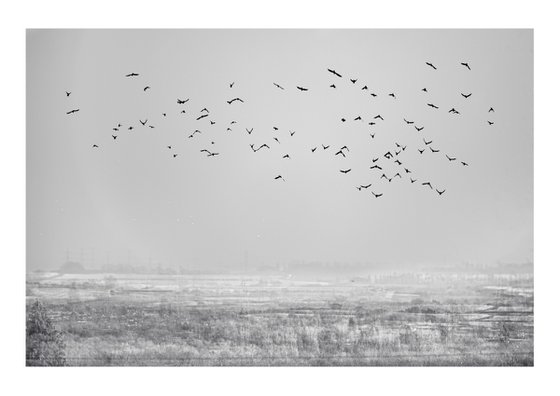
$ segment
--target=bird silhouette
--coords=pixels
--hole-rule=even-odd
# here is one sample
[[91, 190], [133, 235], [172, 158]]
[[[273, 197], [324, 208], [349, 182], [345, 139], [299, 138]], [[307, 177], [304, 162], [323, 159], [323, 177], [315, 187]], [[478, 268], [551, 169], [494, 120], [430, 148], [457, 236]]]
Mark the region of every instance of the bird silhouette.
[[433, 188], [430, 182], [423, 182], [422, 185], [429, 186], [432, 190]]
[[184, 104], [188, 102], [189, 100], [189, 98], [184, 100], [178, 99], [177, 98], [177, 103], [180, 104]]
[[391, 93], [387, 96], [390, 96], [396, 99], [396, 97], [394, 93]]
[[327, 69], [329, 72], [340, 78], [342, 77], [341, 75], [334, 70], [332, 69]]
[[200, 150], [201, 154], [202, 152], [206, 152], [208, 154], [212, 153], [210, 151], [206, 149], [204, 149]]
[[235, 82], [233, 82], [229, 84], [229, 87], [232, 88]]
[[285, 181], [283, 177], [280, 175], [277, 176], [273, 179], [277, 180], [280, 179], [284, 181]]
[[336, 88], [335, 84], [333, 84], [329, 86], [332, 88]]
[[431, 103], [426, 104], [430, 107], [437, 109], [439, 109], [439, 107]]
[[341, 118], [342, 123], [343, 122], [346, 122], [346, 119], [345, 118]]
[[357, 79], [350, 79], [350, 80], [354, 85], [357, 81]]
[[411, 173], [412, 173], [409, 169], [405, 168], [403, 169], [405, 169], [405, 173], [408, 173], [406, 174]]
[[98, 148], [100, 147], [96, 144], [93, 144], [92, 148]]
[[494, 123], [495, 122], [487, 121], [489, 125], [493, 125]]
[[375, 116], [374, 119], [379, 119], [384, 120], [384, 118], [380, 115], [379, 114]]
[[204, 112], [209, 113], [208, 109], [207, 108], [203, 108], [200, 112]]
[[290, 159], [290, 158], [289, 154], [286, 154], [281, 158], [286, 159]]
[[374, 163], [378, 161], [379, 159], [379, 157], [375, 158], [373, 158], [372, 161]]
[[292, 136], [295, 134], [295, 131], [289, 131], [291, 137]]
[[472, 70], [471, 69], [468, 63], [464, 62], [466, 63], [461, 62], [461, 65], [465, 66], [468, 70]]
[[311, 149], [311, 152], [315, 152], [317, 148], [318, 147], [315, 147]]
[[340, 172], [346, 174], [351, 171], [351, 168], [344, 170], [340, 170]]
[[145, 126], [148, 120], [147, 118], [145, 121], [139, 120], [142, 125]]
[[427, 88], [423, 88], [422, 90], [423, 92], [427, 92]]
[[361, 116], [357, 116], [354, 120], [356, 121], [361, 120], [362, 120]]
[[375, 137], [375, 133], [373, 134], [369, 134], [372, 139]]
[[208, 116], [208, 114], [205, 114], [201, 115], [196, 119], [197, 121]]
[[450, 161], [454, 161], [458, 158], [454, 157], [450, 157], [446, 154], [447, 159]]
[[277, 131], [278, 129], [278, 127], [273, 126], [273, 130]]
[[244, 101], [238, 97], [232, 99], [226, 102], [231, 105], [233, 102], [238, 101], [242, 103], [244, 103]]
[[132, 77], [139, 76], [139, 74], [135, 73], [131, 73], [129, 74], [128, 74], [124, 77]]
[[383, 194], [384, 193], [376, 194], [376, 193], [372, 191], [372, 195], [376, 198], [378, 198], [382, 196]]
[[134, 127], [130, 126], [129, 125], [128, 130], [133, 130], [133, 128]]
[[438, 150], [434, 149], [430, 146], [430, 150], [434, 153], [436, 153], [440, 151], [438, 148]]
[[168, 149], [171, 149], [173, 147], [171, 146], [167, 146]]
[[323, 149], [325, 150], [329, 148], [331, 146], [329, 145], [326, 146], [322, 144]]
[[303, 92], [304, 91], [308, 91], [308, 88], [304, 88], [304, 87], [297, 86], [297, 89]]
[[340, 154], [344, 157], [346, 157], [346, 156], [342, 150], [339, 150], [339, 151], [335, 153], [335, 156]]
[[183, 110], [179, 113], [183, 114], [186, 114], [186, 110]]
[[77, 112], [81, 109], [74, 109], [65, 113], [67, 114], [68, 115], [69, 115]]
[[401, 178], [403, 177], [399, 174], [401, 173], [397, 173], [392, 177], [394, 178], [398, 176], [400, 178]]
[[371, 187], [372, 184], [371, 183], [367, 185], [360, 185], [361, 188], [366, 189], [370, 187]]
[[173, 158], [176, 158], [178, 155], [179, 154], [173, 154]]
[[250, 130], [246, 128], [245, 128], [248, 134], [250, 135], [252, 133], [253, 129], [254, 128], [250, 128], [252, 129]]
[[116, 128], [112, 128], [113, 131], [119, 131], [119, 129], [115, 127]]
[[410, 178], [411, 183], [415, 183], [417, 180], [418, 179], [414, 179]]
[[113, 139], [116, 140], [118, 136], [114, 135], [112, 135]]
[[371, 96], [376, 97], [377, 97], [377, 94], [373, 93], [370, 93]]
[[267, 148], [270, 149], [270, 148], [267, 144], [263, 144], [256, 150], [259, 150], [263, 148]]
[[369, 168], [371, 169], [376, 169], [383, 170], [381, 169], [383, 168], [378, 165], [374, 165]]
[[144, 87], [143, 91], [145, 92], [146, 91], [152, 87], [148, 86], [145, 86], [147, 87]]
[[273, 82], [273, 86], [274, 85], [278, 88], [284, 90], [284, 88], [278, 84]]
[[216, 122], [211, 120], [210, 121], [211, 126], [212, 125], [216, 124]]
[[398, 159], [393, 162], [397, 163], [398, 165], [402, 165], [402, 164]]
[[389, 151], [385, 153], [384, 156], [386, 159], [392, 158], [393, 156], [391, 152]]
[[491, 106], [490, 109], [489, 108], [488, 112], [495, 112], [495, 111]]
[[413, 121], [409, 121], [404, 118], [402, 119], [404, 120], [406, 124], [412, 124], [415, 122]]
[[436, 188], [436, 192], [441, 196], [446, 190], [440, 191], [437, 189]]
[[468, 163], [461, 161], [461, 164], [464, 166], [468, 166]]
[[461, 93], [461, 95], [465, 98], [469, 98], [472, 94], [473, 93], [465, 94]]
[[166, 113], [162, 113], [162, 114], [165, 118], [167, 114]]
[[425, 144], [426, 145], [430, 145], [433, 141], [434, 140], [428, 141], [427, 142], [424, 138], [423, 140]]
[[362, 90], [368, 90], [368, 88], [366, 84], [365, 86], [360, 89]]
[[424, 154], [422, 153], [426, 150], [425, 149], [421, 149], [423, 150], [419, 149], [417, 150], [421, 153], [419, 154]]
[[386, 173], [383, 173], [380, 178], [381, 179], [385, 178], [385, 179], [389, 180], [385, 174]]
[[459, 114], [461, 114], [454, 108], [453, 108], [449, 110], [448, 113]]
[[434, 70], [438, 70], [437, 69], [432, 63], [428, 62], [426, 62], [426, 66], [427, 65], [434, 69]]
[[71, 93], [72, 92], [65, 91], [66, 95], [66, 97], [69, 97]]
[[425, 128], [423, 127], [419, 127], [415, 126], [415, 129], [419, 132], [423, 130]]
[[276, 142], [280, 144], [280, 143], [277, 137], [273, 137], [273, 138]]
[[155, 127], [156, 126], [150, 125], [149, 124], [149, 128], [154, 129]]
[[212, 152], [207, 155], [209, 157], [215, 156], [220, 154], [216, 152]]
[[346, 145], [342, 147], [341, 146], [340, 150], [345, 150], [345, 149], [349, 152], [350, 151], [348, 147]]

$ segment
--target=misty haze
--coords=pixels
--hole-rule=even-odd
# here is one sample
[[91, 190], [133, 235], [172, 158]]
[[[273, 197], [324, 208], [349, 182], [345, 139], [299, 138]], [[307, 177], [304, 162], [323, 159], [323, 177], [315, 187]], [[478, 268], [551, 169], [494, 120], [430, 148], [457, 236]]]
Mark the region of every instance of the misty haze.
[[533, 365], [533, 30], [242, 30], [27, 30], [27, 365], [163, 366], [190, 365], [337, 365]]

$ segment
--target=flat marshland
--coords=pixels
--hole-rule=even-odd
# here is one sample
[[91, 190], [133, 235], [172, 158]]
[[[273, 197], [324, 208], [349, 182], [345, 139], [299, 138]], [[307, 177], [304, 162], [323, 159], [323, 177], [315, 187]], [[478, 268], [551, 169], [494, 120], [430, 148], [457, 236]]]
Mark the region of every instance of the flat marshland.
[[446, 366], [533, 365], [533, 274], [394, 273], [377, 275], [364, 278], [312, 281], [285, 276], [197, 275], [121, 275], [99, 274], [65, 275], [44, 273], [29, 275], [27, 281], [28, 305], [38, 300], [46, 307], [50, 319], [64, 340], [65, 364], [75, 366], [184, 366], [195, 365], [226, 366], [309, 365], [362, 366], [427, 365]]

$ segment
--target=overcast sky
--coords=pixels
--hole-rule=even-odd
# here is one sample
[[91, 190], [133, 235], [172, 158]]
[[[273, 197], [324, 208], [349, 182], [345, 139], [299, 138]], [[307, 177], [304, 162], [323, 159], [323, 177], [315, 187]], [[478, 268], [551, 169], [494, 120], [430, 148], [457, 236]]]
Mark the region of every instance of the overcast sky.
[[[165, 265], [214, 269], [218, 266], [240, 268], [246, 250], [253, 265], [297, 260], [402, 265], [515, 262], [533, 261], [533, 30], [29, 30], [27, 38], [27, 268], [59, 268], [69, 250], [72, 259], [79, 260], [81, 250], [86, 266], [128, 261], [145, 265], [150, 260]], [[398, 155], [402, 167], [382, 155], [397, 150], [395, 143], [408, 147]], [[424, 137], [438, 153], [416, 151], [425, 148]], [[206, 106], [211, 115], [199, 121], [195, 120]], [[249, 144], [271, 146], [254, 153]], [[380, 179], [381, 173], [391, 177], [398, 171], [404, 178]], [[375, 157], [383, 170], [370, 170]], [[334, 154], [346, 144], [346, 158]], [[208, 158], [201, 148], [220, 153]], [[225, 103], [238, 96], [245, 102]], [[139, 123], [147, 118], [153, 130]], [[177, 99], [188, 99], [187, 104], [177, 105]], [[342, 79], [326, 71], [334, 68]], [[188, 139], [196, 128], [203, 132]], [[435, 190], [419, 183], [430, 181]], [[78, 112], [67, 116], [66, 111], [79, 108]], [[371, 184], [360, 192], [355, 186]], [[468, 61], [470, 71], [459, 63]], [[384, 195], [374, 199], [371, 191]], [[139, 77], [124, 77], [134, 71]], [[302, 93], [295, 86], [309, 88]], [[449, 114], [452, 107], [461, 114]], [[473, 93], [467, 100], [460, 95]], [[280, 174], [286, 181], [273, 179]]]

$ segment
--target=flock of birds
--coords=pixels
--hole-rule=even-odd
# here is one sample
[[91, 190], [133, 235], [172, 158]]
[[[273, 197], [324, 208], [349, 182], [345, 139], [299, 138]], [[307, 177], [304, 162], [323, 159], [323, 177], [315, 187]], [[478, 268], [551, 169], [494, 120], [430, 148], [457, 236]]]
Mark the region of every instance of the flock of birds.
[[[407, 178], [411, 184], [417, 183], [422, 186], [434, 190], [440, 196], [446, 192], [445, 188], [435, 188], [429, 180], [419, 180], [419, 176], [415, 178], [414, 173], [399, 156], [410, 146], [395, 141], [395, 147], [386, 151], [382, 156], [374, 157], [369, 169], [378, 173], [379, 180], [385, 180], [390, 184], [393, 180]], [[309, 149], [313, 154], [320, 148], [324, 151], [332, 150], [334, 157], [340, 156], [344, 158], [350, 155], [350, 150], [347, 145], [331, 149], [331, 145], [321, 143], [320, 146], [310, 147]], [[415, 147], [420, 157], [427, 150], [434, 155], [442, 151], [434, 147], [433, 141], [422, 137], [423, 146]], [[202, 129], [203, 123], [208, 122], [211, 127], [217, 123], [211, 119], [210, 111], [205, 107], [196, 114], [194, 120], [200, 123]], [[126, 127], [120, 123], [112, 128], [111, 138], [113, 142], [117, 142], [120, 132], [125, 128], [129, 131], [133, 131], [136, 127], [132, 125]], [[356, 85], [358, 78], [345, 79], [340, 73], [333, 69], [327, 67], [327, 71], [338, 81]], [[249, 146], [253, 153], [271, 149], [268, 143], [256, 144], [252, 142]], [[445, 152], [445, 157], [449, 163], [457, 163], [464, 167], [470, 166], [467, 162]], [[418, 133], [422, 133], [424, 126], [420, 126], [405, 116], [402, 121], [407, 125], [413, 127]], [[367, 121], [368, 126], [373, 126], [386, 120], [381, 114], [377, 114]], [[225, 101], [229, 105], [244, 104], [245, 100], [237, 96]], [[203, 147], [199, 151], [209, 157], [217, 157], [220, 153]], [[146, 119], [139, 119], [139, 127], [153, 129], [157, 128]], [[360, 90], [365, 91], [374, 98], [379, 95], [372, 91], [367, 85], [363, 85]], [[358, 191], [367, 190], [372, 186], [372, 182], [355, 186]], [[388, 175], [390, 161], [397, 166], [397, 171], [392, 176]], [[178, 98], [176, 102], [178, 106], [184, 106], [189, 102], [189, 98], [184, 99]], [[198, 134], [203, 133], [200, 129], [196, 129], [186, 137], [191, 140]], [[296, 84], [296, 89], [302, 93], [308, 92], [309, 88]], [[461, 115], [460, 111], [453, 107], [446, 111], [453, 115]], [[426, 106], [439, 111], [440, 106], [427, 101]], [[234, 120], [229, 122], [225, 132], [231, 132], [233, 125], [238, 123]], [[271, 82], [274, 88], [284, 91], [285, 87], [276, 82]], [[373, 197], [378, 198], [383, 197], [383, 192], [370, 191]], [[278, 181], [286, 181], [282, 174], [278, 174], [271, 179]], [[129, 73], [124, 76], [129, 79], [139, 77], [139, 73]], [[77, 108], [65, 112], [69, 116], [77, 113], [81, 110]], [[341, 174], [345, 175], [351, 172], [352, 168], [339, 169]], [[470, 65], [466, 62], [461, 62], [459, 65], [470, 71]], [[425, 62], [427, 66], [434, 70], [438, 69], [432, 62]], [[472, 93], [460, 93], [466, 101], [470, 98]], [[389, 92], [387, 96], [397, 101], [395, 92]], [[359, 115], [352, 118], [354, 121], [366, 121]], [[244, 128], [247, 134], [252, 135], [254, 128]], [[351, 119], [342, 117], [339, 122], [346, 123]], [[281, 159], [291, 159], [290, 155], [286, 152]], [[142, 90], [146, 92], [152, 88], [147, 84]], [[295, 131], [289, 130], [289, 138], [294, 137]], [[278, 136], [271, 136], [276, 143], [280, 143]], [[337, 89], [337, 85], [333, 82], [328, 88]], [[171, 151], [172, 158], [177, 158], [179, 154]], [[96, 142], [91, 148], [95, 149], [101, 149]], [[279, 127], [273, 126], [273, 132], [279, 132]], [[374, 140], [376, 133], [370, 133], [370, 138]], [[233, 89], [235, 82], [229, 83], [229, 88]], [[428, 93], [428, 88], [422, 88], [421, 92]], [[494, 113], [494, 109], [490, 107], [487, 113]], [[495, 122], [487, 120], [488, 125], [492, 126]], [[180, 114], [186, 114], [186, 110], [181, 108]], [[70, 97], [71, 92], [65, 91], [66, 97]], [[161, 117], [167, 117], [167, 113], [162, 113]], [[172, 150], [172, 146], [168, 144], [167, 149]], [[209, 144], [214, 145], [214, 140]]]

